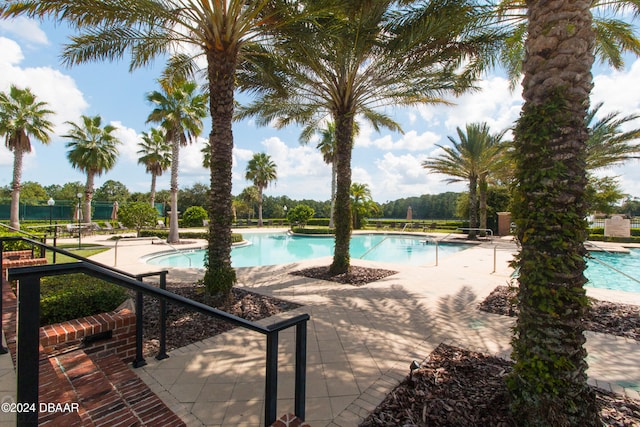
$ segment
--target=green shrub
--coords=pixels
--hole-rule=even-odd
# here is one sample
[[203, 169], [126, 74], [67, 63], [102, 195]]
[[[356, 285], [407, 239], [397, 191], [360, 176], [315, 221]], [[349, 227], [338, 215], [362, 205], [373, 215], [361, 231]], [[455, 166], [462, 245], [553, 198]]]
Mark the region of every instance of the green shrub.
[[308, 220], [307, 225], [312, 226], [317, 226], [328, 227], [329, 225], [330, 219], [328, 218], [312, 218]]
[[592, 235], [604, 235], [604, 228], [602, 227], [594, 227], [589, 230], [589, 233]]
[[144, 202], [132, 202], [121, 207], [119, 211], [119, 216], [121, 221], [125, 227], [134, 228], [137, 232], [139, 238], [140, 236], [140, 232], [143, 227], [151, 227], [156, 225], [157, 217], [157, 210], [148, 203]]
[[292, 230], [295, 233], [301, 234], [318, 235], [330, 235], [334, 234], [335, 230], [336, 229], [324, 228], [309, 228], [297, 227], [293, 227]]
[[640, 243], [640, 237], [636, 236], [628, 237], [615, 237], [599, 235], [594, 235], [589, 235], [589, 240], [594, 241], [614, 242], [619, 243]]
[[187, 227], [203, 227], [203, 220], [208, 219], [208, 215], [206, 211], [203, 207], [199, 206], [190, 206], [184, 213], [182, 217], [182, 226]]
[[41, 309], [40, 322], [41, 326], [65, 321], [100, 313], [112, 311], [128, 298], [127, 289], [81, 273], [67, 275], [46, 277], [41, 279], [41, 300], [40, 305]]
[[296, 224], [304, 228], [307, 223], [313, 216], [315, 212], [313, 208], [307, 205], [300, 204], [291, 209], [287, 214], [287, 218], [288, 222], [292, 225]]
[[[202, 239], [206, 240], [208, 237], [208, 232], [204, 231], [200, 232], [194, 231], [181, 231], [179, 235], [181, 239]], [[168, 230], [141, 230], [140, 237], [151, 237], [155, 236], [164, 239], [168, 238]], [[232, 243], [237, 243], [243, 240], [242, 234], [236, 233], [232, 233]]]

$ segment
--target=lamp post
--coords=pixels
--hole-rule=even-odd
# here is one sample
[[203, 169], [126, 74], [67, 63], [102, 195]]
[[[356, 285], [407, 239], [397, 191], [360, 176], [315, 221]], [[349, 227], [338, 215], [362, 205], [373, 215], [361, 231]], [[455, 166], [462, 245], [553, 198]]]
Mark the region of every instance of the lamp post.
[[55, 204], [55, 200], [52, 198], [50, 198], [47, 202], [48, 207], [49, 205], [49, 210], [50, 216], [49, 214], [50, 224], [50, 231], [51, 233], [52, 223], [52, 209]]
[[81, 229], [80, 224], [81, 210], [81, 203], [82, 193], [78, 192], [76, 195], [78, 199], [77, 208], [77, 221], [78, 241], [78, 248], [80, 251], [81, 247]]

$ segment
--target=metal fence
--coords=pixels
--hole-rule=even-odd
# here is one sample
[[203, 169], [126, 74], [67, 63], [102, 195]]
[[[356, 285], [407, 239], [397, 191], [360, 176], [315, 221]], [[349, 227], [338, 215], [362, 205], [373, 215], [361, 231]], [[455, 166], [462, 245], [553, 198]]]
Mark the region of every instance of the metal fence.
[[[57, 221], [70, 221], [76, 219], [75, 214], [78, 204], [78, 200], [56, 200], [54, 206], [48, 206], [47, 201], [37, 202], [21, 202], [19, 209], [19, 220], [39, 220], [46, 221], [50, 220]], [[106, 220], [111, 219], [113, 208], [113, 202], [103, 201], [92, 201], [92, 218], [96, 220]], [[10, 202], [4, 200], [0, 202], [0, 220], [6, 220], [10, 219]], [[156, 203], [155, 206], [161, 216], [162, 213], [162, 203]], [[81, 204], [81, 207], [85, 205]]]

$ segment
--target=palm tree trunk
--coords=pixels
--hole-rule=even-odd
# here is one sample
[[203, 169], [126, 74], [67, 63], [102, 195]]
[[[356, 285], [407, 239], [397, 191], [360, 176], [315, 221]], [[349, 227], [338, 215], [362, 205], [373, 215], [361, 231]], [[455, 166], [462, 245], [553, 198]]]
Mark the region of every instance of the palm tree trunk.
[[91, 204], [94, 191], [94, 181], [95, 173], [91, 171], [87, 171], [87, 179], [85, 189], [85, 198], [83, 212], [83, 223], [87, 224], [91, 224]]
[[171, 212], [169, 220], [169, 231], [167, 241], [169, 243], [175, 243], [179, 242], [178, 219], [178, 183], [179, 161], [180, 144], [178, 138], [175, 138], [172, 142], [171, 178], [170, 188], [171, 192], [170, 208]]
[[333, 262], [330, 267], [331, 274], [340, 274], [349, 271], [350, 261], [349, 248], [352, 222], [350, 194], [351, 180], [351, 161], [353, 141], [353, 115], [346, 113], [339, 114], [335, 116], [336, 128], [336, 155], [335, 160], [337, 164], [336, 195], [335, 210], [340, 214], [335, 217], [335, 245]]
[[331, 201], [330, 210], [331, 208], [330, 215], [329, 228], [334, 228], [335, 203], [336, 187], [337, 169], [336, 162], [332, 160], [331, 165], [332, 172], [331, 173]]
[[262, 188], [258, 186], [258, 226], [261, 227], [263, 226], [263, 211], [262, 213], [263, 205], [263, 195]]
[[477, 228], [477, 208], [478, 204], [477, 193], [477, 176], [472, 176], [469, 180], [469, 204], [470, 202], [469, 211], [469, 226], [471, 229], [468, 234], [468, 239], [476, 239], [477, 231], [472, 229]]
[[232, 124], [234, 105], [235, 76], [237, 51], [219, 51], [212, 48], [207, 54], [210, 101], [210, 110], [212, 117], [212, 127], [209, 139], [211, 149], [210, 172], [210, 196], [209, 211], [210, 227], [204, 281], [207, 290], [211, 295], [228, 296], [236, 280], [235, 272], [231, 265], [232, 185], [232, 161], [233, 139]]
[[513, 213], [521, 246], [516, 262], [520, 270], [518, 298], [520, 308], [513, 340], [514, 371], [508, 382], [511, 395], [512, 411], [519, 425], [556, 425], [589, 426], [601, 425], [594, 393], [587, 383], [587, 370], [583, 316], [588, 304], [584, 288], [584, 241], [586, 237], [585, 164], [587, 133], [585, 119], [592, 82], [590, 73], [593, 62], [594, 35], [591, 25], [590, 0], [547, 2], [528, 0], [529, 35], [526, 44], [527, 58], [524, 64], [523, 96], [525, 103], [515, 131], [516, 173], [517, 182]]
[[150, 192], [150, 202], [152, 207], [155, 207], [156, 186], [157, 175], [154, 173], [152, 173], [151, 187]]
[[13, 177], [11, 198], [10, 219], [10, 226], [16, 229], [20, 229], [19, 213], [20, 201], [21, 177], [24, 151], [18, 144], [14, 150], [14, 154]]
[[[478, 186], [479, 190], [479, 229], [487, 229], [487, 198], [488, 186], [487, 181], [485, 176], [480, 177]], [[481, 230], [479, 234], [482, 238], [486, 236], [486, 232]]]

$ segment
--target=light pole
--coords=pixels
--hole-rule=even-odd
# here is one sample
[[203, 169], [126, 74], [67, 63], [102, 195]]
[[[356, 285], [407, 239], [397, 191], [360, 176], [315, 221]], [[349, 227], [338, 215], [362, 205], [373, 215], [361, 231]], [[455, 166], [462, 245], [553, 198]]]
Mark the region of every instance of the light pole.
[[80, 226], [81, 208], [81, 203], [82, 193], [78, 192], [76, 195], [78, 199], [77, 208], [77, 221], [78, 241], [78, 248], [80, 251], [81, 247], [81, 230]]
[[50, 198], [47, 202], [48, 207], [49, 205], [50, 221], [50, 231], [51, 233], [52, 223], [52, 209], [55, 204], [55, 200], [52, 198]]

